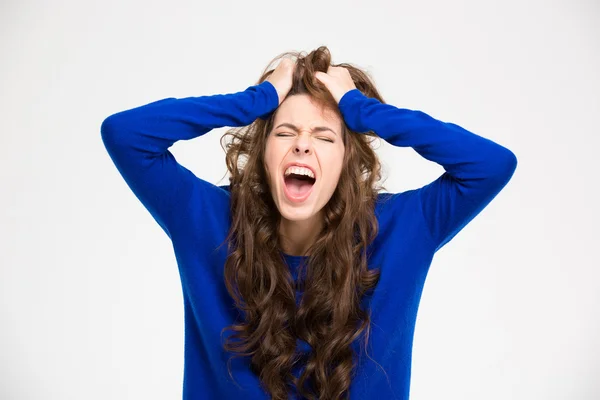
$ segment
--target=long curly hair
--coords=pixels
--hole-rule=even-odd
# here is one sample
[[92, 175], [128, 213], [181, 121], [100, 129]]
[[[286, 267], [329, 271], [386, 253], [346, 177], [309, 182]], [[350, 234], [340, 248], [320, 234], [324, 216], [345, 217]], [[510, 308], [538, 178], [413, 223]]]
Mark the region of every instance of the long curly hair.
[[[283, 254], [278, 229], [281, 217], [271, 195], [264, 157], [267, 138], [272, 129], [275, 111], [270, 116], [257, 119], [249, 126], [227, 130], [221, 140], [226, 156], [227, 168], [230, 174], [231, 225], [227, 241], [229, 250], [224, 269], [226, 287], [243, 319], [223, 329], [234, 332], [223, 344], [225, 350], [234, 353], [234, 357], [251, 356], [251, 368], [259, 376], [262, 386], [275, 400], [287, 399], [291, 390], [308, 399], [348, 399], [350, 385], [356, 365], [356, 356], [349, 345], [364, 333], [366, 351], [370, 328], [370, 314], [361, 308], [360, 302], [363, 296], [376, 287], [381, 272], [377, 269], [368, 269], [368, 247], [378, 233], [378, 224], [374, 211], [381, 175], [381, 165], [371, 144], [376, 136], [373, 132], [354, 133], [342, 122], [345, 149], [342, 172], [337, 187], [328, 203], [324, 207], [324, 225], [318, 237], [306, 254], [305, 262], [299, 266], [298, 278], [295, 283]], [[273, 65], [283, 57], [291, 57], [297, 62], [289, 95], [307, 94], [318, 104], [336, 113], [343, 120], [336, 102], [323, 84], [313, 77], [315, 71], [327, 72], [329, 66], [341, 66], [348, 69], [357, 88], [367, 96], [383, 100], [366, 72], [348, 63], [332, 64], [329, 48], [322, 46], [311, 52], [285, 52], [274, 58], [264, 71], [258, 82], [264, 82], [273, 71]], [[313, 350], [303, 358], [296, 350], [298, 339], [304, 340]], [[292, 369], [302, 362], [306, 367], [299, 377], [294, 376]], [[296, 306], [296, 290], [303, 295]]]

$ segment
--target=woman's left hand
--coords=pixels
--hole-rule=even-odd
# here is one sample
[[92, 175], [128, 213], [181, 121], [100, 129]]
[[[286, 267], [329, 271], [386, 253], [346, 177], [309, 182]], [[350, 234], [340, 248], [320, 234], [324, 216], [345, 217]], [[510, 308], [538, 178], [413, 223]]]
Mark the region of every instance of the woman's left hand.
[[357, 89], [348, 70], [343, 67], [337, 67], [329, 66], [327, 73], [321, 72], [319, 71], [315, 72], [315, 77], [324, 84], [338, 104], [345, 93], [353, 89]]

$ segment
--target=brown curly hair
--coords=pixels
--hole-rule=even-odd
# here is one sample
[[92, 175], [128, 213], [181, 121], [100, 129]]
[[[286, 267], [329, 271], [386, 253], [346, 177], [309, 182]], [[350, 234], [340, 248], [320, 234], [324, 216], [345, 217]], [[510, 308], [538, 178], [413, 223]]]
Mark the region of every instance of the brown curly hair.
[[[287, 399], [291, 389], [308, 399], [335, 399], [348, 398], [356, 357], [349, 345], [365, 332], [365, 350], [369, 335], [370, 315], [360, 307], [361, 298], [378, 284], [379, 269], [369, 270], [367, 248], [377, 235], [378, 224], [374, 211], [381, 175], [381, 165], [371, 145], [376, 134], [351, 132], [342, 122], [345, 150], [342, 172], [336, 189], [324, 209], [324, 225], [318, 237], [307, 252], [306, 263], [299, 266], [298, 281], [294, 281], [283, 255], [278, 229], [281, 217], [271, 195], [264, 159], [266, 140], [273, 126], [274, 111], [270, 116], [256, 120], [248, 127], [229, 129], [221, 139], [230, 176], [231, 225], [227, 241], [230, 250], [224, 269], [226, 287], [244, 320], [222, 329], [234, 332], [223, 344], [225, 350], [236, 354], [232, 357], [251, 356], [251, 368], [259, 376], [262, 386], [275, 400]], [[326, 72], [329, 66], [341, 66], [348, 69], [357, 88], [367, 96], [383, 101], [374, 84], [364, 71], [348, 63], [332, 64], [329, 48], [322, 46], [311, 52], [286, 52], [274, 58], [264, 71], [258, 82], [264, 82], [272, 72], [274, 63], [283, 57], [291, 57], [297, 62], [289, 95], [307, 94], [318, 104], [336, 113], [343, 120], [336, 102], [324, 85], [314, 78], [314, 71]], [[297, 338], [309, 344], [313, 351], [303, 360], [296, 351]], [[291, 370], [300, 362], [305, 362], [305, 369], [298, 379]], [[296, 307], [296, 290], [303, 294]], [[227, 137], [232, 139], [224, 144]]]

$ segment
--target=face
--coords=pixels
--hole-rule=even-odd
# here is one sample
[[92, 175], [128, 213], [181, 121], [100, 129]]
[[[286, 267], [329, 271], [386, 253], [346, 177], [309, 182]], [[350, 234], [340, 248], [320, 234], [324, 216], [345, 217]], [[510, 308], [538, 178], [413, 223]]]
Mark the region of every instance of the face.
[[270, 189], [275, 203], [283, 218], [292, 221], [303, 221], [319, 217], [320, 211], [330, 199], [337, 186], [342, 168], [345, 149], [342, 136], [342, 121], [339, 116], [330, 110], [321, 111], [318, 106], [312, 103], [307, 94], [289, 96], [278, 108], [276, 112], [273, 127], [267, 139], [265, 154], [265, 165], [270, 178]]

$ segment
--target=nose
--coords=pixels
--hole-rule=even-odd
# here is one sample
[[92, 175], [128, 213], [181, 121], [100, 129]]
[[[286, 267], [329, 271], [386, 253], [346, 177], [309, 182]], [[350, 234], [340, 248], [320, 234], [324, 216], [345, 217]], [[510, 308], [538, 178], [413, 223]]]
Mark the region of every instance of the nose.
[[312, 143], [310, 137], [304, 137], [303, 135], [299, 135], [298, 140], [294, 143], [293, 148], [293, 152], [298, 155], [303, 154], [308, 155], [312, 154]]

